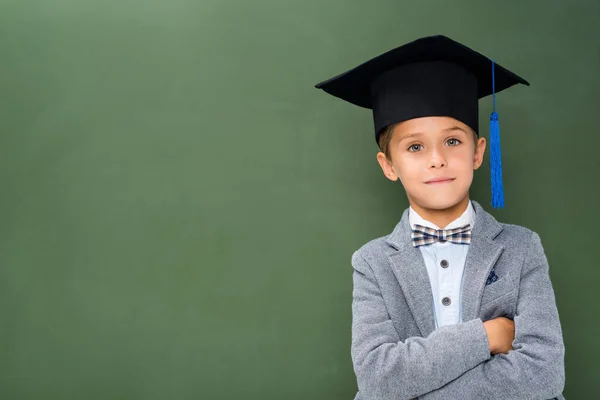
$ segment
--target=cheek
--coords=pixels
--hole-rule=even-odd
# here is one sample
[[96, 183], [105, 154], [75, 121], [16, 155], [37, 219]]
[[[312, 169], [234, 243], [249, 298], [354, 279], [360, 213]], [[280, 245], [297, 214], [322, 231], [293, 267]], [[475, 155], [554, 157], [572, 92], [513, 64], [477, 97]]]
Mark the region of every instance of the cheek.
[[409, 184], [416, 180], [420, 180], [421, 170], [418, 163], [414, 161], [410, 162], [407, 160], [402, 160], [396, 164], [396, 169], [398, 173], [400, 180], [405, 184]]
[[458, 167], [462, 170], [470, 170], [472, 171], [475, 158], [474, 150], [472, 151], [465, 146], [459, 151], [453, 152], [450, 157], [450, 160], [454, 166]]

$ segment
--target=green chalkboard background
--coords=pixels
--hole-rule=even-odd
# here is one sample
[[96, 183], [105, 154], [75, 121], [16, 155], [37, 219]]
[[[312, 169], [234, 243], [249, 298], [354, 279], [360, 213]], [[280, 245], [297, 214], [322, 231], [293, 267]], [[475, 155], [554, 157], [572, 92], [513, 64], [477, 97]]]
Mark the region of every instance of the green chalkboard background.
[[[351, 399], [357, 389], [350, 357], [351, 253], [366, 241], [390, 232], [407, 204], [401, 185], [387, 182], [376, 162], [370, 113], [324, 94], [313, 85], [384, 51], [423, 35], [443, 33], [484, 53], [528, 79], [533, 86], [512, 88], [499, 96], [507, 209], [492, 212], [500, 221], [528, 226], [541, 234], [549, 260], [566, 343], [567, 398], [588, 398], [600, 378], [599, 356], [598, 241], [599, 212], [600, 4], [597, 0], [544, 1], [238, 0], [0, 0], [0, 399]], [[471, 195], [491, 211], [487, 166], [478, 173]], [[481, 101], [481, 122], [486, 123], [491, 101]]]

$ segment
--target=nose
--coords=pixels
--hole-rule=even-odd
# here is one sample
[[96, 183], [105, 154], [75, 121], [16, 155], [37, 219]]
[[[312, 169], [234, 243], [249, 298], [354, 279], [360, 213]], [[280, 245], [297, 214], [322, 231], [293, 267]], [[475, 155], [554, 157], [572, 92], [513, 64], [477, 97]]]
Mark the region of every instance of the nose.
[[442, 150], [436, 147], [437, 148], [433, 148], [430, 154], [429, 167], [432, 168], [442, 168], [446, 166], [447, 162], [444, 155]]

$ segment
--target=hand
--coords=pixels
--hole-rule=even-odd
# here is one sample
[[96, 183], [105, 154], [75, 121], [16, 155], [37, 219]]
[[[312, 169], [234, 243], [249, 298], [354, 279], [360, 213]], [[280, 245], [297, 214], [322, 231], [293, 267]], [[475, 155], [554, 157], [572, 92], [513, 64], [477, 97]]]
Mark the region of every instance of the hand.
[[491, 354], [506, 353], [510, 350], [512, 350], [512, 343], [514, 340], [515, 329], [513, 321], [504, 317], [499, 317], [483, 323], [488, 339]]

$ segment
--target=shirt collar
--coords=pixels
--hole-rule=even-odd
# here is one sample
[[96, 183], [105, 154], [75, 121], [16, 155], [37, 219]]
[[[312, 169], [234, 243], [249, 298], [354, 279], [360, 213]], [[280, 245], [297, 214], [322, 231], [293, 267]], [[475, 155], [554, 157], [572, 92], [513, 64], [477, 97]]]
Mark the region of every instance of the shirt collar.
[[[472, 229], [474, 223], [474, 214], [475, 212], [471, 201], [469, 201], [466, 209], [461, 216], [456, 219], [448, 224], [444, 229], [451, 229], [464, 226], [465, 225], [470, 224]], [[443, 228], [440, 228], [434, 224], [424, 219], [411, 207], [409, 207], [409, 221], [412, 228], [416, 224], [438, 230]]]

